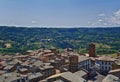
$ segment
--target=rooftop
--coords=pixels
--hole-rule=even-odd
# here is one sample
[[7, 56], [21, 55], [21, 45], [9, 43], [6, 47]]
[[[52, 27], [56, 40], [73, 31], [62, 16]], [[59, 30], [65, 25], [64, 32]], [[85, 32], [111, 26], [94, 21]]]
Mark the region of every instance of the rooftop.
[[85, 56], [82, 55], [78, 56], [78, 62], [81, 62], [89, 59], [91, 59]]
[[17, 73], [5, 73], [7, 74], [2, 74], [4, 75], [0, 76], [0, 82], [11, 82], [21, 78], [20, 75], [19, 77]]
[[21, 72], [28, 71], [28, 69], [26, 68], [21, 68], [20, 70]]
[[119, 78], [113, 75], [110, 74], [108, 75], [104, 78], [102, 82], [116, 82], [120, 82], [120, 81], [118, 81], [119, 79]]
[[44, 76], [39, 72], [35, 73], [33, 73], [28, 75], [28, 78], [31, 79], [38, 78]]
[[80, 77], [82, 77], [86, 75], [88, 73], [82, 70], [79, 71], [75, 72], [74, 74]]
[[86, 80], [70, 72], [66, 72], [62, 74], [61, 77], [69, 81], [74, 82], [81, 82], [79, 81], [83, 82]]
[[96, 60], [109, 61], [115, 61], [117, 59], [107, 56], [101, 56], [94, 59], [96, 59]]

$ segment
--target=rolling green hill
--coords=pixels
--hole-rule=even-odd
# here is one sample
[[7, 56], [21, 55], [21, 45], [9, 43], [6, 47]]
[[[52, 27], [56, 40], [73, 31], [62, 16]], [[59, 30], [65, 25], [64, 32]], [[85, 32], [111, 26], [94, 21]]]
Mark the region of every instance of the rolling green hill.
[[96, 43], [97, 53], [98, 54], [113, 54], [117, 52], [120, 48], [120, 29], [119, 27], [107, 28], [28, 28], [22, 27], [20, 28], [16, 27], [0, 26], [0, 54], [13, 54], [19, 52], [25, 54], [27, 50], [35, 50], [41, 48], [49, 48], [52, 46], [53, 46], [59, 49], [59, 50], [63, 49], [67, 47], [70, 47], [74, 49], [79, 52], [84, 53], [88, 52], [88, 45], [92, 42]]

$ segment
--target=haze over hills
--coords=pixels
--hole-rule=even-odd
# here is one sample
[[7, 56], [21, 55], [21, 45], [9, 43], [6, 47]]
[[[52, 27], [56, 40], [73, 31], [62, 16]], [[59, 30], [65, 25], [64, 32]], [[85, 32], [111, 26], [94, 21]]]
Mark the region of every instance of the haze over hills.
[[87, 53], [88, 51], [88, 45], [92, 42], [96, 43], [97, 50], [96, 52], [101, 55], [104, 54], [112, 54], [117, 53], [117, 52], [120, 48], [120, 32], [119, 34], [120, 29], [119, 27], [103, 28], [29, 28], [23, 27], [23, 28], [4, 26], [0, 26], [0, 53], [3, 54], [10, 54], [17, 53], [17, 52], [25, 54], [27, 50], [35, 50], [41, 48], [50, 48], [53, 46], [60, 50], [68, 47], [72, 48], [81, 53]]

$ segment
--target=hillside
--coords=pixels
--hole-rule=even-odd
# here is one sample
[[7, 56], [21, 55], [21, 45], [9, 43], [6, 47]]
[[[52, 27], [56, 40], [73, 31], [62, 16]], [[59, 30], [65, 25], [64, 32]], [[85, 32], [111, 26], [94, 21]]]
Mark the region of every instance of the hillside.
[[117, 52], [120, 48], [120, 32], [119, 34], [120, 28], [116, 27], [110, 28], [30, 28], [20, 27], [22, 28], [14, 27], [0, 26], [0, 53], [3, 54], [11, 54], [19, 52], [25, 54], [27, 50], [35, 50], [41, 48], [49, 48], [52, 46], [53, 46], [59, 49], [59, 50], [63, 49], [67, 47], [70, 47], [81, 53], [88, 52], [88, 45], [92, 42], [96, 43], [97, 50], [97, 54], [113, 54]]

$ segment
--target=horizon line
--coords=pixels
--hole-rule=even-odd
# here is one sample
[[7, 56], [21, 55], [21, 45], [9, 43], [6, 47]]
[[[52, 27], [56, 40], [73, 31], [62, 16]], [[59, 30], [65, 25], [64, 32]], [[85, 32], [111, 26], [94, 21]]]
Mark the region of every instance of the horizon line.
[[24, 28], [120, 28], [120, 26], [24, 26], [10, 25], [0, 25], [0, 27], [11, 27]]

